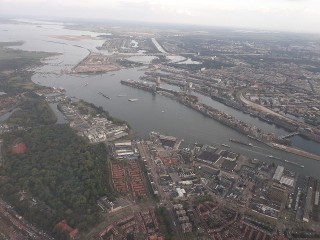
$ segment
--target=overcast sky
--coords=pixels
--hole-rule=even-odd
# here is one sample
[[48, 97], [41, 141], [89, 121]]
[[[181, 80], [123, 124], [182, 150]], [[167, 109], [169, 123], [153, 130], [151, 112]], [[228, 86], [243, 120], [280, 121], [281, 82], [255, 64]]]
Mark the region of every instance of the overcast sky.
[[226, 27], [235, 27], [274, 30], [281, 30], [299, 32], [316, 32], [320, 33], [320, 0], [0, 0], [0, 16], [11, 14], [26, 15], [37, 17], [68, 17], [101, 19], [124, 20], [146, 21], [151, 22], [176, 23], [195, 24]]

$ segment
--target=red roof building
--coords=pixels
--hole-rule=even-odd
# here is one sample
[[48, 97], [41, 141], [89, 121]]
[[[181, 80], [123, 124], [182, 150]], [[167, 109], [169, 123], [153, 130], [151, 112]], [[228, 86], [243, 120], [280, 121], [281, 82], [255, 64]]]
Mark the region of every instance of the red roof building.
[[13, 154], [17, 154], [19, 155], [24, 153], [26, 149], [26, 145], [24, 143], [21, 143], [17, 144], [11, 148], [11, 152], [15, 153]]
[[69, 235], [71, 239], [76, 239], [75, 237], [79, 231], [77, 230], [79, 229], [75, 229], [69, 226], [66, 222], [66, 220], [64, 220], [60, 221], [57, 225], [56, 223], [56, 228], [57, 228], [63, 231], [66, 231]]

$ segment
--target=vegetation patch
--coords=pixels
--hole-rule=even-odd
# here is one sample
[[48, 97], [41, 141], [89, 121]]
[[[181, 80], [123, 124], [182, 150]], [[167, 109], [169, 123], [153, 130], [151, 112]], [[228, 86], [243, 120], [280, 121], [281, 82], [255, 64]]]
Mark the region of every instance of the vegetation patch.
[[[8, 134], [4, 136], [4, 154], [6, 160], [2, 168], [0, 173], [6, 180], [0, 183], [0, 189], [1, 195], [13, 204], [22, 215], [39, 226], [47, 230], [52, 232], [55, 225], [60, 221], [66, 219], [69, 225], [73, 227], [79, 228], [80, 231], [88, 229], [100, 221], [99, 210], [97, 204], [97, 200], [104, 195], [112, 196], [112, 191], [109, 187], [108, 182], [109, 180], [106, 168], [107, 164], [107, 150], [105, 144], [90, 145], [82, 138], [78, 136], [71, 128], [65, 125], [51, 125], [32, 129], [28, 131], [20, 131]], [[26, 143], [26, 149], [24, 153], [19, 155], [12, 153], [10, 149], [17, 139]]]
[[177, 239], [171, 224], [170, 219], [170, 214], [168, 210], [164, 207], [160, 207], [155, 210], [155, 212], [156, 216], [159, 222], [159, 226], [160, 232], [162, 232], [164, 235], [166, 240], [175, 239]]
[[55, 113], [53, 112], [51, 108], [48, 104], [43, 98], [31, 92], [24, 95], [25, 101], [19, 106], [20, 110], [14, 112], [8, 120], [7, 123], [20, 126], [31, 127], [45, 125], [54, 124], [57, 120]]
[[108, 111], [104, 110], [102, 107], [102, 106], [97, 107], [97, 106], [91, 103], [89, 103], [83, 100], [79, 100], [78, 102], [74, 102], [73, 104], [78, 107], [79, 110], [81, 114], [88, 115], [92, 115], [90, 116], [95, 117], [98, 115], [101, 117], [106, 118], [111, 121], [115, 124], [125, 124], [130, 128], [129, 124], [125, 121], [121, 120], [111, 116]]

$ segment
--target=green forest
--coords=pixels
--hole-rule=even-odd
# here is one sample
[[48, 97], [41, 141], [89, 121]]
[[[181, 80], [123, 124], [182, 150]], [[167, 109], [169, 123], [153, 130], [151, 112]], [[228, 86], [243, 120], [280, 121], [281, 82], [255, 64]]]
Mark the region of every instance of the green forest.
[[[6, 161], [0, 173], [4, 177], [0, 185], [1, 196], [14, 204], [17, 207], [18, 211], [28, 219], [47, 230], [52, 232], [55, 224], [62, 219], [66, 219], [69, 225], [76, 227], [82, 230], [88, 229], [99, 222], [99, 210], [97, 204], [97, 200], [102, 196], [107, 195], [112, 199], [113, 195], [112, 190], [108, 187], [107, 158], [108, 154], [105, 144], [90, 145], [82, 138], [78, 136], [71, 128], [65, 125], [52, 125], [32, 129], [28, 131], [13, 132], [4, 136], [4, 153]], [[18, 155], [11, 152], [10, 149], [16, 142], [25, 143], [27, 148], [25, 153]], [[23, 194], [27, 196], [22, 198]]]
[[[39, 52], [28, 52], [8, 49], [4, 47], [18, 45], [23, 43], [0, 43], [0, 91], [4, 91], [9, 95], [22, 93], [23, 101], [19, 104], [18, 108], [6, 122], [10, 125], [26, 127], [27, 131], [13, 131], [1, 136], [4, 141], [2, 152], [4, 163], [0, 169], [0, 196], [14, 206], [18, 213], [37, 226], [47, 231], [60, 239], [68, 239], [67, 233], [58, 231], [55, 226], [59, 221], [66, 219], [69, 226], [77, 228], [81, 231], [85, 231], [100, 222], [100, 210], [97, 205], [97, 200], [101, 197], [106, 195], [112, 200], [114, 196], [109, 184], [108, 167], [108, 154], [106, 146], [102, 144], [91, 145], [83, 138], [79, 136], [67, 125], [56, 125], [56, 116], [44, 98], [37, 95], [34, 90], [43, 88], [31, 81], [32, 71], [27, 71], [32, 67], [41, 65], [41, 59], [53, 55]], [[85, 107], [85, 103], [81, 102], [84, 111], [91, 109], [92, 113], [110, 117], [108, 113], [92, 105]], [[26, 151], [21, 154], [15, 154], [10, 149], [18, 143], [25, 143]]]
[[56, 115], [45, 100], [41, 97], [32, 92], [29, 92], [24, 94], [25, 99], [22, 104], [19, 105], [20, 110], [14, 112], [8, 120], [7, 123], [16, 125], [20, 126], [31, 127], [35, 127], [43, 125], [47, 125], [54, 124], [57, 120]]
[[109, 113], [100, 106], [98, 107], [95, 105], [91, 103], [85, 101], [81, 99], [77, 102], [74, 102], [73, 104], [78, 107], [79, 110], [81, 114], [88, 114], [92, 116], [92, 117], [96, 117], [96, 115], [100, 115], [100, 117], [102, 117], [106, 118], [116, 124], [126, 124], [130, 129], [130, 125], [127, 122], [116, 118], [111, 116]]

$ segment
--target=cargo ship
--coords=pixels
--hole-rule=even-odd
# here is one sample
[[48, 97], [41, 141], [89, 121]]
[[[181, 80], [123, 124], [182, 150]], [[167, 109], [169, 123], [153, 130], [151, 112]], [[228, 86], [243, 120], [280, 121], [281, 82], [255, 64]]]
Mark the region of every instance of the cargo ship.
[[253, 145], [254, 144], [250, 143], [243, 142], [239, 140], [233, 139], [229, 139], [229, 141], [240, 144], [247, 146], [248, 146], [252, 147]]
[[128, 101], [133, 102], [140, 100], [138, 99], [128, 99]]
[[249, 138], [260, 142], [265, 143], [263, 141], [253, 136], [249, 135], [247, 135]]
[[98, 92], [98, 94], [108, 99], [110, 99], [110, 97], [106, 96], [104, 93], [100, 92]]

